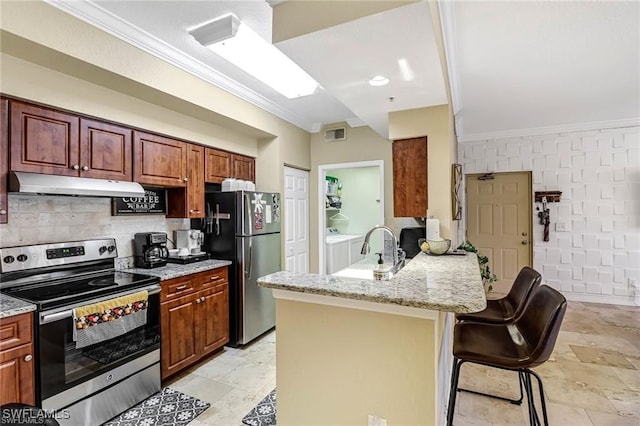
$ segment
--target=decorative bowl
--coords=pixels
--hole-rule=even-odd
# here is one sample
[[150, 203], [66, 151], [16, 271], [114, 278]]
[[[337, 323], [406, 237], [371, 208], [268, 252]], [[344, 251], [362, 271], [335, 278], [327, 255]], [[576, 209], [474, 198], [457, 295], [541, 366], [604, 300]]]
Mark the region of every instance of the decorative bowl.
[[[421, 250], [426, 253], [432, 255], [441, 255], [445, 253], [450, 249], [451, 243], [451, 239], [433, 240], [426, 240], [421, 237], [418, 241]], [[428, 245], [428, 249], [423, 248], [423, 244], [425, 241]]]

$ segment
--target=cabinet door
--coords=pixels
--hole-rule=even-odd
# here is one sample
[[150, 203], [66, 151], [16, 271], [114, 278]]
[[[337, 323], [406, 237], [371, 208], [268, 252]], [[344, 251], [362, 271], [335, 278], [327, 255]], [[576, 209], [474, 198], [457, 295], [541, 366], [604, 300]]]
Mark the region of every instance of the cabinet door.
[[189, 144], [187, 161], [188, 167], [187, 173], [188, 179], [187, 185], [188, 213], [186, 217], [193, 218], [204, 218], [204, 147], [192, 144]]
[[81, 147], [80, 176], [85, 177], [128, 181], [132, 181], [132, 130], [112, 124], [81, 118], [80, 123], [80, 143]]
[[72, 115], [39, 107], [21, 102], [11, 101], [10, 106], [11, 121], [10, 126], [10, 147], [11, 151], [10, 170], [15, 171], [30, 172], [71, 176], [78, 176], [80, 167], [79, 148], [79, 118]]
[[253, 158], [239, 155], [235, 154], [232, 154], [233, 177], [239, 179], [251, 181], [255, 181], [255, 161]]
[[427, 201], [427, 137], [398, 140], [394, 141], [392, 146], [393, 160], [394, 213], [394, 217], [426, 217]]
[[9, 162], [8, 158], [9, 154], [9, 133], [8, 103], [8, 99], [0, 99], [0, 225], [8, 222], [8, 205], [7, 186]]
[[208, 183], [220, 183], [225, 179], [232, 176], [231, 154], [227, 152], [210, 148], [205, 148], [205, 181]]
[[182, 187], [186, 186], [187, 177], [186, 175], [187, 153], [187, 146], [183, 142], [160, 136], [142, 132], [134, 131], [134, 181], [143, 184], [176, 187]]
[[171, 375], [194, 362], [198, 359], [200, 351], [197, 346], [200, 330], [194, 326], [198, 305], [195, 300], [200, 296], [197, 292], [168, 302], [161, 303], [161, 333], [162, 337], [161, 348], [161, 367], [163, 379]]
[[201, 350], [201, 357], [214, 351], [222, 346], [229, 341], [228, 283], [224, 283], [215, 287], [199, 292], [201, 302], [198, 307], [199, 310], [194, 327], [200, 330], [200, 342], [198, 346]]
[[27, 344], [8, 350], [0, 351], [0, 405], [11, 403], [21, 403], [33, 405], [35, 397], [34, 392], [34, 375], [33, 344]]

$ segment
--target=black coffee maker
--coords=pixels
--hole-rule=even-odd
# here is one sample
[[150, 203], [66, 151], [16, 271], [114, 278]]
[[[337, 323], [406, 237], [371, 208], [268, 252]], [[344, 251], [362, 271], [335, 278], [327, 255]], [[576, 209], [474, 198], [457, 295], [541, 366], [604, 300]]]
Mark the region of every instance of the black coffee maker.
[[167, 234], [160, 232], [146, 232], [144, 233], [136, 233], [134, 237], [135, 259], [135, 266], [143, 268], [152, 268], [164, 266], [166, 265], [169, 254], [167, 247]]

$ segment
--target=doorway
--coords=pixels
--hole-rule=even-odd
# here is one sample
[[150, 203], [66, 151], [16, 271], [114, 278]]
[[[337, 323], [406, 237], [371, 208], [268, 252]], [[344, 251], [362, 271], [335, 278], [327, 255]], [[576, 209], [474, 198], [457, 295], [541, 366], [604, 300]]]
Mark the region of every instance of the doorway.
[[309, 172], [307, 171], [285, 166], [284, 169], [284, 212], [285, 226], [284, 232], [285, 242], [284, 263], [286, 271], [292, 272], [305, 273], [309, 272]]
[[[363, 235], [372, 227], [378, 224], [384, 224], [384, 162], [380, 160], [370, 161], [322, 165], [318, 166], [318, 234], [319, 272], [323, 275], [327, 270], [327, 241], [326, 237], [327, 227], [336, 229], [340, 233], [354, 237], [344, 254], [353, 258], [348, 264], [355, 263], [358, 259]], [[372, 252], [380, 249], [382, 244], [379, 240], [379, 233], [375, 233], [371, 240]]]
[[490, 269], [499, 279], [493, 283], [492, 296], [500, 297], [508, 293], [519, 271], [525, 266], [532, 267], [532, 189], [531, 172], [511, 172], [513, 173], [467, 174], [465, 183], [467, 204], [466, 227], [467, 239], [478, 248], [481, 255], [488, 256]]

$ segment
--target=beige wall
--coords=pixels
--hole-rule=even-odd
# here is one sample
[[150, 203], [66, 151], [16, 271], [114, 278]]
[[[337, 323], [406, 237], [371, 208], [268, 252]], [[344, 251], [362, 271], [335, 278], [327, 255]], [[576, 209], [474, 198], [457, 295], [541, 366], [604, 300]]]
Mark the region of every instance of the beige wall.
[[392, 166], [391, 143], [368, 127], [359, 127], [355, 128], [347, 128], [347, 137], [345, 141], [325, 142], [323, 138], [323, 132], [312, 134], [311, 139], [310, 204], [310, 272], [318, 272], [318, 189], [317, 185], [318, 179], [318, 166], [320, 165], [380, 160], [384, 161], [385, 224], [393, 220], [393, 181]]
[[389, 425], [435, 425], [437, 357], [435, 321], [402, 316], [276, 299], [276, 326], [278, 331], [276, 368], [278, 393], [278, 425], [366, 425], [370, 414], [386, 419]]
[[440, 233], [442, 237], [447, 238], [456, 234], [451, 231], [453, 226], [451, 211], [451, 166], [455, 161], [455, 150], [456, 144], [452, 126], [452, 116], [448, 105], [437, 106], [389, 113], [389, 130], [390, 138], [394, 140], [422, 136], [427, 136], [428, 150], [428, 215], [440, 219]]

